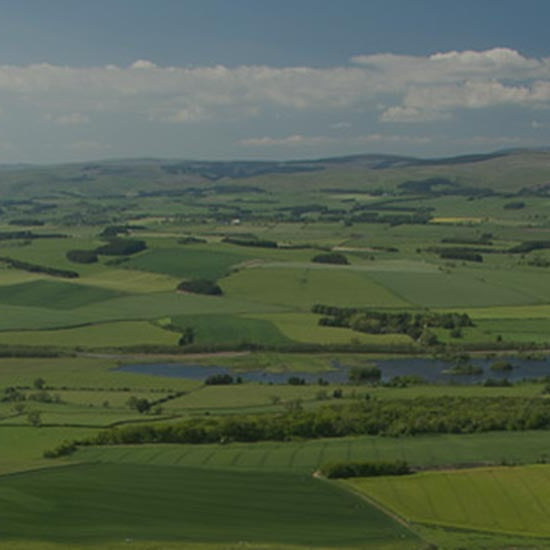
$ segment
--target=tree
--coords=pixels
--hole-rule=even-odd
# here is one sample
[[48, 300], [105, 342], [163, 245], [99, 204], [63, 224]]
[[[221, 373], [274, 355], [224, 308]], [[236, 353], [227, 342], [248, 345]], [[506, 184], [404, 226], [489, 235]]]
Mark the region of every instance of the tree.
[[128, 407], [134, 409], [140, 413], [146, 412], [150, 409], [151, 405], [149, 401], [145, 398], [138, 398], [135, 396], [131, 396], [127, 402]]
[[39, 377], [40, 378], [35, 379], [33, 383], [34, 388], [41, 390], [43, 389], [45, 385], [45, 381], [43, 378]]
[[27, 415], [27, 421], [34, 427], [38, 427], [42, 425], [41, 413], [38, 411], [30, 411]]

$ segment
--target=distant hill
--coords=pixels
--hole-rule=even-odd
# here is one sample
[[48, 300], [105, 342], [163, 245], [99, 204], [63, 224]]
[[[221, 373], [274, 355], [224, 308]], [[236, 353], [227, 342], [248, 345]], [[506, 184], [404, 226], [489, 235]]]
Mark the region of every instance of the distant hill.
[[122, 159], [48, 166], [30, 165], [0, 165], [0, 200], [57, 195], [78, 197], [158, 195], [239, 193], [248, 190], [254, 193], [279, 190], [311, 191], [329, 189], [333, 192], [339, 189], [361, 192], [420, 192], [433, 189], [435, 181], [444, 181], [449, 193], [465, 194], [473, 190], [513, 194], [520, 192], [546, 193], [550, 187], [550, 152], [542, 150], [509, 150], [483, 154], [473, 154], [451, 157], [426, 159], [394, 155], [371, 154], [289, 161], [249, 161], [245, 160], [225, 161], [146, 159]]

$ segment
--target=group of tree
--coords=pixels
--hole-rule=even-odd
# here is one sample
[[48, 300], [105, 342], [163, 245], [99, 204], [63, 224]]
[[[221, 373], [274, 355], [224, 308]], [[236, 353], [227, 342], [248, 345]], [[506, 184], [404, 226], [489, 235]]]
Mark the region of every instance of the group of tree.
[[268, 440], [283, 441], [295, 438], [306, 439], [360, 435], [413, 436], [423, 434], [458, 434], [484, 432], [500, 430], [513, 431], [550, 429], [550, 401], [544, 398], [504, 397], [442, 397], [420, 397], [412, 399], [386, 400], [369, 399], [347, 403], [326, 405], [315, 409], [294, 408], [283, 413], [193, 418], [179, 422], [131, 425], [106, 430], [91, 438], [79, 443], [83, 445], [99, 445], [157, 443], [187, 443], [194, 444], [227, 441], [251, 442]]
[[400, 460], [395, 461], [360, 461], [332, 462], [322, 465], [319, 471], [321, 474], [330, 479], [361, 477], [369, 477], [388, 476], [405, 475], [413, 473], [406, 461]]
[[196, 294], [215, 295], [221, 295], [223, 292], [221, 288], [216, 282], [206, 279], [193, 279], [184, 281], [180, 283], [177, 287], [178, 291], [188, 292]]
[[340, 265], [348, 265], [349, 262], [345, 255], [337, 252], [331, 252], [327, 253], [322, 253], [317, 255], [313, 257], [311, 261], [316, 263], [320, 263]]
[[278, 244], [276, 241], [261, 239], [255, 237], [247, 238], [239, 236], [238, 237], [232, 236], [227, 236], [222, 239], [222, 242], [240, 246], [256, 247], [269, 248], [277, 248]]
[[347, 308], [317, 304], [312, 307], [312, 313], [324, 315], [318, 320], [319, 325], [324, 326], [350, 328], [355, 331], [373, 334], [406, 334], [416, 340], [420, 339], [428, 328], [443, 328], [450, 331], [473, 326], [473, 322], [467, 314], [451, 313], [438, 313], [430, 312], [413, 314], [408, 312], [393, 313], [376, 311], [363, 308]]
[[9, 257], [0, 257], [0, 262], [4, 263], [13, 268], [35, 273], [41, 273], [55, 277], [70, 278], [78, 278], [79, 274], [75, 271], [56, 268], [48, 266], [44, 266], [14, 259]]

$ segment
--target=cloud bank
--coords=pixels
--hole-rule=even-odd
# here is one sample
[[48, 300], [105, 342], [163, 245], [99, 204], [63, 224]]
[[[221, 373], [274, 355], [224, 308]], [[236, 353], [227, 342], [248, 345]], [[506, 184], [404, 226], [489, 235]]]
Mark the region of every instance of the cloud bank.
[[295, 67], [280, 68], [265, 66], [161, 67], [148, 60], [139, 60], [127, 67], [113, 66], [82, 68], [44, 64], [24, 66], [0, 65], [0, 103], [10, 98], [25, 103], [31, 103], [51, 111], [51, 120], [61, 124], [80, 124], [89, 120], [95, 113], [110, 112], [134, 113], [154, 121], [185, 124], [218, 117], [231, 118], [256, 115], [266, 109], [273, 108], [300, 111], [317, 111], [353, 109], [368, 112], [382, 97], [387, 105], [389, 97], [393, 103], [379, 113], [379, 120], [386, 123], [405, 122], [427, 122], [448, 119], [459, 109], [479, 109], [502, 105], [514, 105], [529, 108], [547, 108], [550, 104], [550, 58], [533, 59], [506, 47], [477, 52], [472, 51], [437, 53], [426, 57], [386, 54], [364, 55], [352, 57], [349, 65], [329, 68]]

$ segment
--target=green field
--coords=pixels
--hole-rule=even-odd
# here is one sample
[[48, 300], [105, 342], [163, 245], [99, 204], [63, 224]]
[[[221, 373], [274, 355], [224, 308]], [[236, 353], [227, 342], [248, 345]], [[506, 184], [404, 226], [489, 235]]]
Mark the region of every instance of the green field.
[[347, 481], [350, 486], [385, 506], [410, 522], [446, 527], [530, 536], [550, 537], [550, 526], [547, 520], [550, 503], [549, 493], [550, 483], [550, 467], [543, 465], [533, 466], [485, 468], [464, 470], [422, 473], [400, 477], [367, 478]]
[[342, 267], [338, 269], [302, 268], [283, 268], [257, 267], [243, 270], [223, 280], [222, 287], [229, 297], [280, 305], [308, 311], [314, 304], [327, 302], [331, 305], [351, 306], [406, 307], [408, 303], [372, 280], [366, 272], [355, 271]]
[[0, 332], [0, 344], [11, 345], [56, 346], [73, 348], [77, 346], [84, 347], [115, 347], [136, 345], [136, 342], [153, 345], [177, 345], [180, 335], [163, 329], [148, 322], [142, 321], [123, 321], [119, 322], [98, 324], [69, 329], [45, 330], [10, 331]]
[[498, 463], [502, 461], [529, 463], [550, 456], [550, 435], [545, 432], [493, 432], [482, 434], [425, 436], [394, 438], [367, 436], [282, 443], [274, 442], [246, 444], [234, 443], [227, 445], [154, 445], [110, 447], [88, 447], [80, 449], [74, 456], [75, 460], [121, 463], [142, 463], [212, 468], [223, 468], [239, 470], [312, 472], [326, 462], [348, 460], [405, 460], [414, 466], [425, 467], [483, 462]]
[[70, 543], [133, 540], [197, 541], [233, 543], [240, 541], [256, 543], [301, 544], [305, 546], [360, 547], [383, 547], [395, 542], [403, 548], [419, 547], [419, 540], [410, 532], [370, 505], [330, 484], [303, 475], [291, 474], [233, 473], [141, 465], [91, 464], [25, 473], [17, 476], [0, 478], [2, 526], [0, 530], [4, 540], [17, 539], [53, 541]]
[[0, 286], [0, 303], [8, 305], [21, 306], [27, 306], [65, 310], [71, 310], [95, 303], [104, 301], [123, 296], [123, 293], [96, 287], [46, 280], [39, 280], [18, 284]]
[[231, 267], [253, 258], [243, 253], [224, 251], [213, 251], [201, 249], [183, 247], [178, 248], [161, 248], [146, 252], [132, 259], [123, 265], [128, 268], [161, 273], [180, 278], [198, 278], [217, 279], [227, 274]]
[[[0, 264], [0, 546], [15, 550], [122, 550], [202, 550], [367, 548], [371, 550], [488, 550], [550, 548], [548, 466], [533, 466], [550, 459], [550, 433], [545, 409], [550, 391], [546, 370], [537, 363], [538, 380], [438, 385], [411, 378], [387, 380], [395, 371], [382, 366], [383, 381], [327, 383], [322, 377], [339, 368], [372, 368], [380, 360], [415, 354], [420, 358], [448, 358], [449, 365], [472, 358], [518, 361], [527, 372], [550, 348], [550, 191], [550, 154], [540, 151], [512, 151], [495, 156], [426, 162], [408, 158], [362, 156], [302, 163], [218, 163], [144, 159], [36, 167], [0, 167], [0, 256], [28, 263], [17, 269]], [[241, 425], [242, 414], [258, 424], [284, 415], [290, 440], [236, 443], [214, 436], [221, 443], [81, 446], [71, 455], [46, 460], [42, 455], [66, 441], [85, 440], [120, 425], [129, 434], [155, 433], [143, 424]], [[403, 460], [423, 471], [407, 477], [357, 480], [344, 485], [311, 476], [326, 461]], [[408, 416], [402, 400], [417, 400], [418, 425], [390, 426], [403, 437], [366, 436], [353, 421], [370, 406]], [[147, 248], [129, 255], [100, 255], [97, 262], [83, 264], [67, 259], [68, 250], [96, 250], [114, 236], [143, 240]], [[141, 363], [159, 365], [182, 363], [198, 369], [195, 379], [173, 378], [119, 371], [117, 367]], [[223, 291], [221, 297], [177, 292], [180, 281], [194, 278], [214, 279]], [[446, 398], [463, 399], [455, 412], [469, 418], [427, 423], [422, 407], [446, 407]], [[208, 366], [230, 368], [235, 384], [206, 384]], [[522, 426], [505, 417], [507, 398], [524, 413]], [[313, 262], [315, 255], [343, 254], [345, 265]], [[331, 430], [308, 430], [311, 417], [328, 422]], [[71, 280], [50, 273], [53, 267], [78, 272]], [[301, 439], [319, 433], [349, 434], [335, 439]], [[481, 397], [496, 415], [490, 418], [472, 399]], [[313, 375], [309, 384], [287, 380], [301, 373]], [[411, 522], [412, 531], [391, 519], [392, 513]], [[321, 314], [311, 312], [316, 303], [334, 307]], [[462, 419], [483, 429], [519, 430], [479, 433]], [[269, 381], [269, 373], [279, 373], [282, 384]], [[254, 434], [243, 433], [235, 439], [254, 440]], [[244, 374], [259, 373], [252, 383]], [[448, 313], [468, 314], [470, 321]]]

